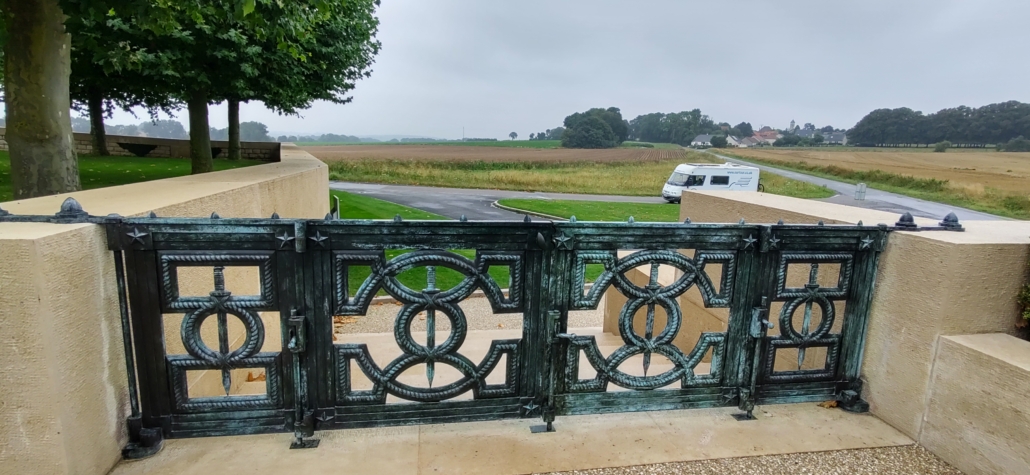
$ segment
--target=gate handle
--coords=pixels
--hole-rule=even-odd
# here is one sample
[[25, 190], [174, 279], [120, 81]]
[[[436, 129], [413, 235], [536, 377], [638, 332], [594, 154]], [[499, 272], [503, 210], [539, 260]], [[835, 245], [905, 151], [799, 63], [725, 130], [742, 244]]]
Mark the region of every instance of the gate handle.
[[288, 335], [288, 349], [295, 354], [306, 352], [306, 342], [305, 317], [302, 315], [298, 315], [296, 309], [291, 309], [291, 314], [287, 321]]
[[753, 338], [761, 338], [766, 330], [774, 329], [774, 324], [767, 319], [768, 309], [768, 298], [763, 296], [761, 306], [753, 308], [750, 335]]

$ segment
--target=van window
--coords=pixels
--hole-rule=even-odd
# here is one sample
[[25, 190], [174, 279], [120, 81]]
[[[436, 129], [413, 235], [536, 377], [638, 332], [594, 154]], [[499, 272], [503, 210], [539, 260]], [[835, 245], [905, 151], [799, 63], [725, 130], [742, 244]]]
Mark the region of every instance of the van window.
[[687, 182], [690, 176], [684, 173], [674, 172], [671, 176], [667, 182], [667, 184], [675, 186], [687, 186]]
[[686, 186], [704, 186], [705, 177], [704, 175], [691, 175], [686, 182]]
[[712, 176], [710, 183], [712, 185], [729, 185], [729, 176]]

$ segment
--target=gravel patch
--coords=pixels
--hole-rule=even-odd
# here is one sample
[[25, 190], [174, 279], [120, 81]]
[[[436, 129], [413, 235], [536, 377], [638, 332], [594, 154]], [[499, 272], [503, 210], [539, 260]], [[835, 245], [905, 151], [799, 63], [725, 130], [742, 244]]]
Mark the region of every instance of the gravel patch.
[[819, 452], [708, 460], [562, 472], [552, 472], [552, 475], [634, 475], [657, 474], [737, 474], [760, 475], [802, 474], [821, 475], [841, 474], [854, 475], [905, 475], [926, 474], [963, 475], [960, 471], [952, 467], [922, 447], [908, 446]]
[[[371, 304], [366, 315], [349, 317], [339, 316], [334, 318], [334, 332], [340, 334], [371, 333], [393, 333], [394, 322], [403, 305], [391, 302]], [[462, 301], [459, 305], [465, 315], [470, 331], [506, 329], [522, 329], [523, 317], [522, 313], [506, 314], [494, 314], [488, 300], [484, 297], [474, 297]], [[596, 310], [569, 312], [569, 328], [598, 327], [603, 326], [603, 304]], [[438, 310], [436, 320], [436, 330], [450, 330], [450, 323], [447, 317]], [[424, 312], [412, 323], [412, 331], [425, 331], [425, 314]]]

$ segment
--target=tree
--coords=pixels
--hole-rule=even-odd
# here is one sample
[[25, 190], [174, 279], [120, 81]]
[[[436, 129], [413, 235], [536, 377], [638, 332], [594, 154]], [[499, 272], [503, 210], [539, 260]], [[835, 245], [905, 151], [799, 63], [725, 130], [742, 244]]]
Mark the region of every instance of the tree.
[[698, 135], [712, 132], [719, 129], [712, 120], [698, 109], [676, 113], [654, 113], [638, 116], [630, 122], [630, 136], [635, 140], [658, 143], [673, 143], [685, 146], [690, 144], [692, 139]]
[[1022, 136], [1019, 136], [1006, 143], [997, 145], [998, 150], [1005, 152], [1030, 152], [1030, 141]]
[[565, 129], [570, 129], [574, 128], [581, 122], [589, 117], [596, 117], [605, 122], [616, 136], [616, 141], [614, 146], [621, 143], [627, 139], [629, 135], [629, 123], [622, 118], [620, 109], [613, 107], [605, 109], [599, 108], [594, 108], [582, 113], [575, 113], [565, 118], [564, 125]]
[[943, 153], [947, 151], [952, 145], [949, 141], [942, 141], [935, 144], [933, 151], [939, 153]]
[[821, 134], [817, 133], [812, 137], [812, 142], [816, 144], [820, 144], [824, 142], [826, 138]]
[[814, 131], [816, 128], [814, 124], [810, 123], [805, 123], [802, 129], [803, 130], [810, 131]]
[[740, 132], [740, 136], [747, 137], [754, 135], [754, 130], [751, 124], [747, 122], [742, 122], [733, 127]]
[[243, 141], [256, 142], [270, 142], [274, 140], [268, 135], [268, 130], [265, 124], [258, 122], [244, 122], [240, 124], [239, 131], [239, 139]]
[[562, 139], [562, 146], [568, 148], [584, 148], [588, 149], [611, 148], [616, 147], [618, 138], [609, 125], [599, 117], [595, 115], [590, 115], [576, 121], [574, 127], [567, 126]]
[[531, 133], [529, 137], [529, 139], [530, 141], [535, 140], [536, 135], [535, 133]]
[[820, 129], [819, 130], [824, 133], [830, 133], [835, 131], [836, 130], [832, 127], [834, 126], [826, 125], [828, 126], [825, 126]]
[[725, 148], [728, 143], [726, 137], [721, 135], [711, 136], [710, 142], [713, 148]]
[[515, 132], [511, 132], [509, 135], [510, 138], [513, 142], [518, 136], [519, 135]]

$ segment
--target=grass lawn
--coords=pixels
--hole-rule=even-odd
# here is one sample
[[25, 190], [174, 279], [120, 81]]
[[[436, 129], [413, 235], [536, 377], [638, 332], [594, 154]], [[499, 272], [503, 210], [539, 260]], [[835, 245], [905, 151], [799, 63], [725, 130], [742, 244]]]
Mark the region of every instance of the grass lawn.
[[673, 222], [678, 221], [680, 208], [678, 205], [664, 203], [660, 204], [612, 202], [600, 202], [569, 200], [517, 199], [503, 199], [498, 202], [502, 205], [524, 210], [565, 218], [576, 216], [578, 221], [625, 221], [631, 216], [638, 222]]
[[416, 145], [422, 146], [427, 145], [456, 146], [498, 147], [521, 148], [527, 148], [548, 149], [561, 147], [561, 142], [557, 140], [500, 140], [496, 141], [439, 141], [417, 142], [306, 142], [295, 142], [299, 146], [329, 146], [352, 145], [358, 146], [379, 145], [383, 146]]
[[[81, 184], [84, 189], [92, 189], [181, 176], [189, 175], [191, 167], [190, 160], [181, 158], [102, 157], [101, 157], [82, 155], [78, 157]], [[11, 182], [10, 158], [7, 151], [0, 151], [0, 202], [13, 200], [13, 191]], [[262, 164], [267, 162], [251, 160], [232, 161], [224, 159], [214, 159], [214, 166], [216, 171]]]
[[[331, 179], [357, 182], [468, 188], [638, 196], [657, 196], [677, 164], [688, 162], [721, 163], [718, 159], [707, 153], [689, 151], [677, 158], [656, 160], [568, 161], [532, 161], [432, 160], [409, 160], [403, 161], [383, 159], [343, 160], [329, 162]], [[823, 187], [764, 173], [762, 180], [767, 193], [804, 198], [823, 198], [833, 196], [833, 192]]]

